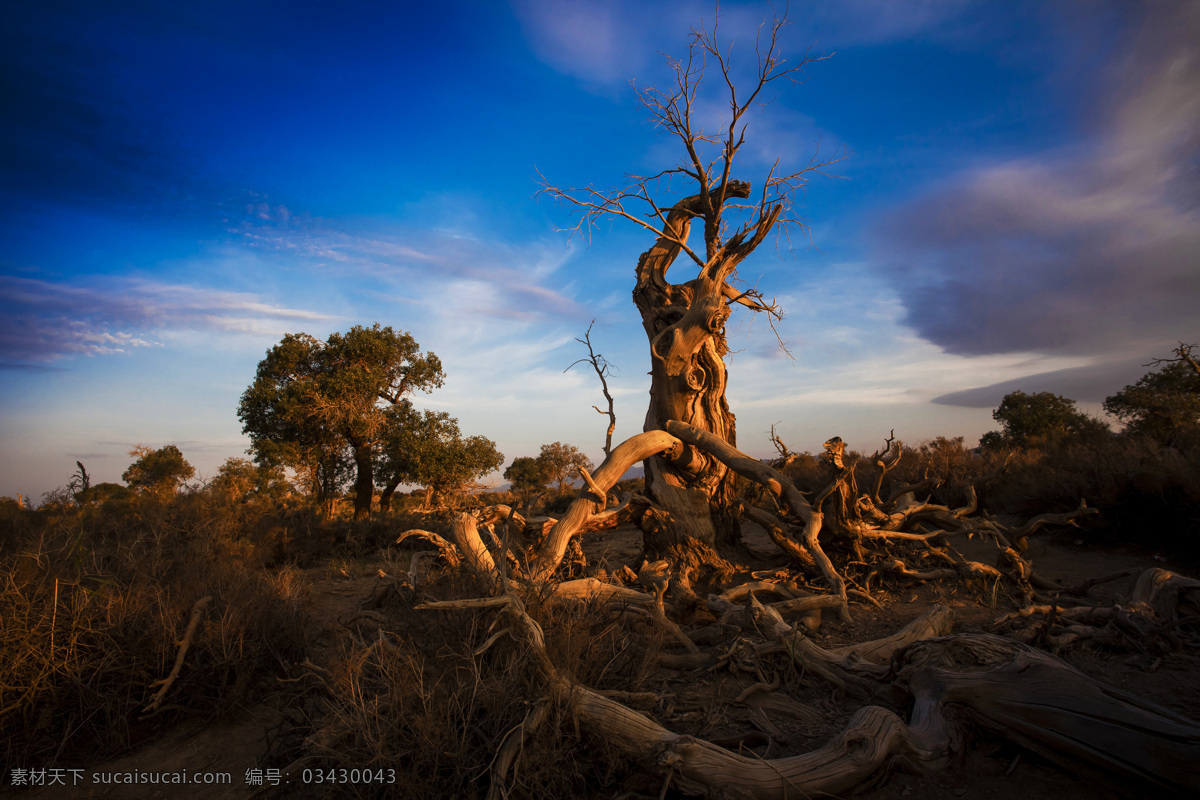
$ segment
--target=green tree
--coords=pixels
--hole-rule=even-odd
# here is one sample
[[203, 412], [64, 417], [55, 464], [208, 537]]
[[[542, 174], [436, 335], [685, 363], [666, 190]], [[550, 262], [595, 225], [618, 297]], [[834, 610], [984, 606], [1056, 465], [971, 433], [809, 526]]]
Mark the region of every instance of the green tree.
[[1165, 444], [1175, 444], [1190, 434], [1195, 435], [1200, 429], [1200, 372], [1189, 361], [1181, 359], [1164, 363], [1159, 369], [1148, 373], [1136, 382], [1106, 399], [1103, 404], [1106, 411], [1124, 422], [1127, 431], [1148, 436]]
[[981, 436], [979, 444], [981, 449], [987, 451], [999, 450], [1005, 447], [1009, 444], [1003, 435], [998, 431], [988, 431]]
[[111, 482], [103, 482], [89, 486], [87, 491], [81, 494], [81, 501], [85, 503], [105, 504], [111, 502], [123, 503], [134, 495], [134, 490], [127, 486]]
[[1048, 392], [1028, 394], [1021, 391], [1015, 391], [1004, 396], [999, 406], [992, 414], [994, 420], [1002, 424], [1001, 433], [990, 432], [981, 439], [981, 445], [988, 448], [1003, 445], [1029, 446], [1045, 442], [1057, 441], [1069, 435], [1092, 435], [1109, 432], [1107, 425], [1077, 409], [1074, 400]]
[[418, 411], [407, 400], [388, 410], [389, 424], [381, 452], [379, 474], [386, 484], [380, 498], [381, 511], [389, 510], [391, 497], [400, 483], [418, 484], [425, 487], [425, 507], [429, 508], [435, 495], [440, 498], [461, 493], [474, 481], [499, 467], [504, 459], [494, 442], [482, 436], [463, 437], [456, 419], [443, 412], [430, 410]]
[[184, 458], [178, 447], [174, 445], [167, 445], [156, 450], [138, 443], [128, 454], [138, 459], [122, 474], [122, 480], [132, 488], [157, 493], [174, 492], [182, 484], [194, 476], [195, 470]]
[[259, 464], [285, 463], [307, 473], [316, 484], [326, 489], [337, 484], [339, 467], [352, 460], [355, 472], [355, 519], [366, 519], [370, 513], [376, 458], [390, 421], [385, 411], [416, 390], [427, 392], [442, 385], [444, 377], [440, 360], [432, 353], [422, 354], [412, 335], [375, 324], [372, 328], [356, 326], [345, 334], [333, 333], [323, 342], [307, 334], [287, 334], [259, 363], [255, 381], [242, 396], [238, 412]]
[[560, 494], [570, 482], [577, 468], [582, 468], [590, 471], [593, 467], [591, 460], [574, 446], [558, 442], [542, 445], [540, 453], [536, 460], [540, 466], [546, 481], [555, 483]]
[[291, 493], [291, 487], [281, 465], [258, 465], [244, 458], [230, 457], [218, 468], [217, 473], [209, 485], [212, 490], [224, 495], [237, 502], [243, 503], [261, 499], [275, 499]]
[[512, 490], [521, 493], [537, 491], [544, 488], [548, 480], [542, 465], [535, 457], [517, 457], [504, 472], [503, 477], [511, 483]]

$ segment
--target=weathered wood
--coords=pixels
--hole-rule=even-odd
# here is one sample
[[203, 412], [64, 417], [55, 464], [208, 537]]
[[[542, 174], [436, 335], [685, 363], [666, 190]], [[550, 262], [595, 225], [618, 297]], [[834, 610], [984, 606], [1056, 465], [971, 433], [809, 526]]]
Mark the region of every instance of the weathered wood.
[[[686, 443], [703, 449], [722, 461], [737, 473], [761, 483], [776, 496], [784, 500], [791, 512], [804, 522], [803, 537], [804, 547], [813, 557], [822, 575], [843, 601], [839, 614], [844, 622], [851, 622], [847, 601], [845, 582], [821, 547], [819, 539], [823, 516], [819, 510], [821, 504], [810, 505], [791, 480], [768, 465], [747, 455], [721, 439], [696, 427], [671, 419], [666, 424], [667, 431]], [[836, 486], [843, 476], [839, 476], [826, 492]]]
[[460, 553], [473, 572], [489, 581], [496, 588], [502, 588], [502, 579], [491, 553], [484, 544], [477, 529], [475, 517], [465, 512], [459, 514], [453, 522], [451, 533]]
[[[536, 582], [546, 582], [558, 566], [566, 552], [568, 541], [598, 509], [598, 503], [591, 498], [589, 490], [581, 490], [580, 495], [570, 506], [568, 510], [549, 532], [531, 567], [531, 578]], [[631, 466], [653, 454], [675, 449], [681, 446], [676, 438], [663, 431], [650, 431], [632, 437], [616, 447], [592, 475], [593, 481], [600, 491], [607, 492]]]
[[975, 717], [1008, 738], [1077, 773], [1083, 765], [1147, 789], [1152, 785], [1174, 792], [1200, 793], [1200, 725], [1170, 710], [1098, 682], [1055, 657], [1017, 642], [988, 634], [965, 634], [917, 643], [904, 650], [900, 678], [918, 699], [912, 716], [941, 713], [941, 707], [949, 703], [971, 711]]
[[1070, 512], [1041, 514], [1029, 520], [1022, 525], [1009, 531], [1008, 537], [1016, 551], [1023, 555], [1027, 547], [1027, 537], [1045, 525], [1051, 524], [1058, 525], [1076, 525], [1075, 520], [1082, 517], [1100, 513], [1098, 509], [1088, 507], [1085, 500], [1081, 500], [1079, 507]]
[[197, 630], [206, 608], [213, 600], [213, 596], [209, 595], [198, 599], [193, 605], [183, 639], [180, 640], [176, 658], [170, 673], [164, 678], [154, 682], [151, 688], [156, 686], [161, 687], [144, 710], [144, 714], [152, 714], [158, 711], [167, 693], [181, 672], [186, 654], [193, 642]]
[[459, 564], [459, 554], [455, 546], [436, 533], [420, 529], [411, 529], [404, 532], [395, 540], [398, 545], [411, 538], [422, 539], [436, 546], [440, 554], [452, 568]]
[[1194, 605], [1200, 604], [1200, 581], [1158, 568], [1152, 568], [1142, 573], [1135, 584], [1132, 595], [1132, 600], [1137, 603], [1143, 603], [1152, 608], [1159, 617], [1168, 621], [1176, 618], [1180, 601], [1187, 599]]

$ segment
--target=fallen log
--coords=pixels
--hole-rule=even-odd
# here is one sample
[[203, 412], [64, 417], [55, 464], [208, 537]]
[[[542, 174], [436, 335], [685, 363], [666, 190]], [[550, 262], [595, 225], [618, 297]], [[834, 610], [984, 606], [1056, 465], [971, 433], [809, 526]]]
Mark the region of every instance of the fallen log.
[[1008, 739], [1078, 773], [1082, 764], [1145, 790], [1149, 785], [1180, 793], [1200, 793], [1200, 725], [1172, 711], [1096, 681], [1057, 658], [1023, 644], [989, 634], [969, 634], [932, 639], [914, 644], [903, 651], [898, 678], [917, 697], [912, 719], [941, 713], [948, 703], [971, 712], [973, 718]]

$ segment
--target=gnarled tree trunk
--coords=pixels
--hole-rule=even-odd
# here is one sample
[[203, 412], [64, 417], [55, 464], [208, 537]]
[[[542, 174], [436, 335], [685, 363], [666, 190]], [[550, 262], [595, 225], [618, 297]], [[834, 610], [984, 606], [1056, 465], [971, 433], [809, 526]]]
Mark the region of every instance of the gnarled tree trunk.
[[[703, 200], [699, 194], [677, 203], [667, 216], [667, 232], [639, 260], [633, 298], [649, 340], [652, 366], [650, 398], [644, 430], [662, 430], [668, 420], [678, 420], [706, 431], [736, 446], [736, 422], [725, 397], [727, 383], [725, 323], [730, 313], [726, 297], [732, 290], [724, 279], [744, 254], [735, 247], [705, 268], [697, 278], [677, 286], [666, 282], [665, 274], [687, 240], [692, 218], [703, 214]], [[645, 462], [646, 491], [653, 501], [670, 515], [673, 525], [662, 527], [656, 541], [647, 541], [650, 548], [662, 551], [691, 537], [715, 547], [737, 542], [741, 538], [734, 509], [733, 476], [724, 464], [690, 445], [675, 462], [656, 455]], [[749, 185], [731, 181], [727, 196], [748, 196]]]

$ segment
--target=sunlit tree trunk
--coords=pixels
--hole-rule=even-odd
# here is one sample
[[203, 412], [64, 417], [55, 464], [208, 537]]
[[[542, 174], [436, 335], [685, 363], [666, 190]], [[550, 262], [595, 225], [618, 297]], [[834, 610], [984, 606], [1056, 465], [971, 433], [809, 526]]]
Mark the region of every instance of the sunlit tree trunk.
[[[716, 44], [715, 31], [695, 30], [685, 58], [668, 60], [675, 77], [665, 91], [650, 87], [640, 91], [640, 100], [657, 126], [682, 144], [683, 153], [677, 164], [652, 175], [629, 175], [626, 184], [618, 189], [561, 188], [544, 181], [544, 192], [583, 210], [576, 230], [589, 229], [602, 217], [619, 216], [655, 234], [656, 242], [639, 260], [633, 298], [650, 343], [652, 382], [645, 431], [660, 430], [671, 420], [686, 423], [732, 446], [736, 443], [735, 419], [725, 399], [727, 381], [725, 324], [734, 303], [765, 314], [772, 324], [782, 316], [777, 306], [752, 289], [734, 288], [738, 265], [758, 247], [777, 223], [803, 228], [803, 221], [787, 213], [810, 172], [820, 172], [833, 161], [819, 161], [815, 155], [807, 165], [790, 172], [772, 166], [751, 199], [751, 183], [734, 178], [734, 164], [746, 133], [745, 113], [764, 101], [761, 93], [774, 80], [795, 80], [812, 57], [788, 61], [778, 53], [779, 21], [756, 44], [758, 79], [739, 89], [735, 84], [726, 50]], [[690, 445], [670, 462], [656, 455], [645, 462], [647, 492], [657, 508], [653, 527], [645, 524], [647, 549], [665, 552], [692, 539], [717, 548], [738, 541], [733, 478], [724, 465]], [[726, 87], [729, 115], [716, 129], [693, 117], [707, 65], [721, 71], [716, 84]], [[670, 180], [691, 182], [697, 192], [667, 209], [653, 198], [661, 191], [671, 191]], [[679, 256], [697, 277], [675, 285], [667, 281], [666, 273]], [[692, 220], [699, 220], [704, 230], [700, 246], [687, 242]]]
[[[725, 396], [727, 383], [725, 322], [729, 315], [722, 288], [724, 283], [701, 277], [681, 285], [670, 285], [662, 276], [680, 248], [662, 239], [639, 259], [637, 284], [633, 296], [649, 340], [652, 367], [650, 397], [644, 430], [662, 430], [667, 420], [679, 420], [711, 433], [736, 447], [736, 423]], [[647, 492], [657, 505], [669, 513], [674, 524], [655, 535], [663, 540], [648, 543], [650, 549], [663, 551], [688, 536], [718, 547], [740, 539], [734, 509], [733, 476], [724, 464], [689, 446], [675, 463], [655, 455], [644, 463]], [[680, 238], [686, 238], [690, 215], [684, 212], [672, 212]]]

